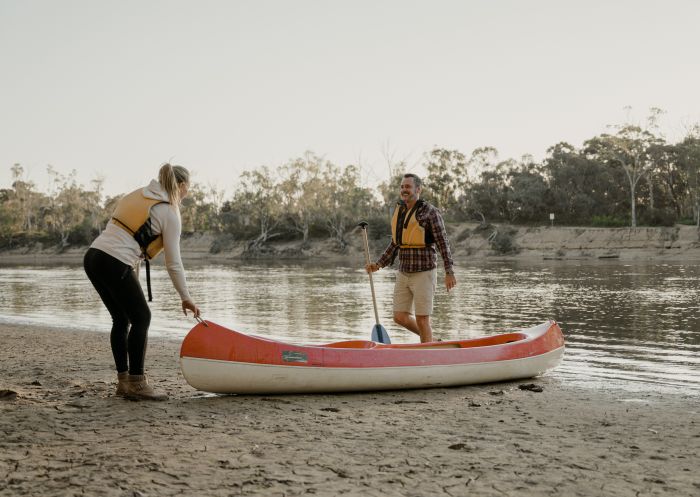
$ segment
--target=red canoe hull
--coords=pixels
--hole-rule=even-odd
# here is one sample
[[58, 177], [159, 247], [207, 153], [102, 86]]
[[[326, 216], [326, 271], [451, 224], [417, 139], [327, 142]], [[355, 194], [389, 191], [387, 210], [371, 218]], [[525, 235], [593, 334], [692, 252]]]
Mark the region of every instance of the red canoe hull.
[[296, 345], [243, 334], [209, 322], [195, 326], [183, 341], [180, 355], [182, 371], [187, 381], [197, 389], [220, 393], [278, 393], [376, 390], [461, 385], [532, 377], [556, 366], [563, 356], [564, 340], [559, 326], [553, 320], [538, 326], [517, 332], [467, 340], [418, 344], [401, 344], [387, 345], [366, 341], [350, 341], [319, 345]]

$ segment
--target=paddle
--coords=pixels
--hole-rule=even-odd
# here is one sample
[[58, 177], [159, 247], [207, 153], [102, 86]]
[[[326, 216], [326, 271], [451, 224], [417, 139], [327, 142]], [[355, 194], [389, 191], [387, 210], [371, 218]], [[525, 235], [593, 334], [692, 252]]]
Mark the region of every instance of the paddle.
[[[387, 344], [391, 343], [389, 336], [386, 330], [379, 322], [374, 286], [373, 285], [372, 273], [368, 272], [372, 296], [376, 324], [374, 326], [371, 333], [371, 340], [377, 342]], [[364, 237], [364, 243], [366, 259], [366, 265], [371, 264], [370, 259], [368, 239], [367, 229], [368, 223], [363, 221], [357, 225], [362, 229]]]

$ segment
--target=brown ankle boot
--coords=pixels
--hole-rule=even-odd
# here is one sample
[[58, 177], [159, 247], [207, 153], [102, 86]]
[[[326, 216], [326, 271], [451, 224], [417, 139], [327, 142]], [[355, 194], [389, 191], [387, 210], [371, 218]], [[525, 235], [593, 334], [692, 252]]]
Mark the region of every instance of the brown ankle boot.
[[127, 389], [128, 375], [129, 377], [128, 371], [124, 371], [126, 372], [121, 372], [117, 374], [118, 380], [116, 394], [118, 396], [123, 396], [127, 393]]
[[124, 397], [131, 400], [153, 400], [158, 401], [167, 400], [168, 398], [167, 394], [157, 392], [149, 385], [145, 374], [143, 375], [129, 375], [126, 385], [126, 391]]

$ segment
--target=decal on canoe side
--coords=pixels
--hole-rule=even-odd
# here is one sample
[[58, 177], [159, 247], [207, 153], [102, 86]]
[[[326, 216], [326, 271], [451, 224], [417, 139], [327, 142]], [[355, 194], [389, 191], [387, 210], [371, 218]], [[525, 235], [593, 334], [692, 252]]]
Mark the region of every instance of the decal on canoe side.
[[308, 358], [306, 353], [296, 351], [282, 350], [282, 360], [285, 362], [293, 362], [298, 363], [302, 362], [304, 363], [308, 362]]

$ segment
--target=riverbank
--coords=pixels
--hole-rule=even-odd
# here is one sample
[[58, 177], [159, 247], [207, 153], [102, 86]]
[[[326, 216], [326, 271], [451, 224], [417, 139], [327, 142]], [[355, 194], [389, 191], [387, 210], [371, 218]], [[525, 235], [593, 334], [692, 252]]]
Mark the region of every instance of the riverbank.
[[[0, 365], [0, 472], [0, 496], [98, 495], [115, 496], [208, 495], [314, 495], [413, 496], [439, 495], [518, 496], [562, 495], [599, 496], [692, 496], [700, 491], [697, 463], [700, 455], [700, 422], [697, 399], [690, 396], [589, 389], [572, 386], [548, 376], [525, 381], [445, 389], [334, 395], [244, 396], [207, 396], [188, 387], [177, 367], [179, 343], [153, 337], [150, 342], [147, 362], [153, 383], [172, 397], [164, 403], [129, 402], [115, 396], [109, 339], [106, 334], [26, 326], [2, 325], [3, 342]], [[531, 382], [543, 388], [541, 392], [518, 388]]]
[[[693, 226], [679, 225], [672, 227], [611, 228], [571, 227], [528, 227], [509, 225], [491, 225], [483, 228], [474, 222], [447, 225], [455, 260], [492, 259], [497, 258], [539, 260], [562, 260], [605, 259], [675, 261], [700, 260], [700, 240], [697, 228]], [[357, 231], [346, 234], [347, 247], [341, 251], [335, 241], [326, 238], [310, 240], [305, 246], [301, 241], [271, 241], [264, 252], [253, 255], [245, 251], [249, 242], [208, 234], [193, 234], [184, 236], [181, 243], [183, 258], [186, 262], [202, 262], [223, 263], [227, 261], [246, 259], [303, 261], [334, 260], [362, 264], [364, 260], [362, 237]], [[86, 247], [46, 247], [37, 245], [0, 251], [1, 263], [16, 264], [80, 263]], [[387, 245], [388, 238], [370, 240], [371, 252], [377, 257]]]

